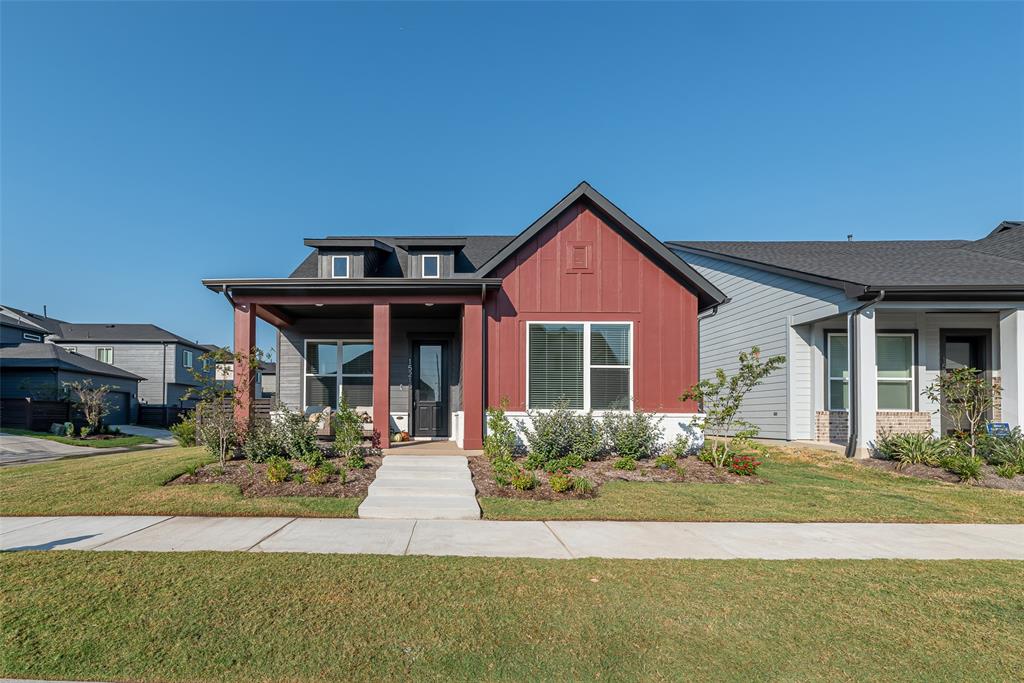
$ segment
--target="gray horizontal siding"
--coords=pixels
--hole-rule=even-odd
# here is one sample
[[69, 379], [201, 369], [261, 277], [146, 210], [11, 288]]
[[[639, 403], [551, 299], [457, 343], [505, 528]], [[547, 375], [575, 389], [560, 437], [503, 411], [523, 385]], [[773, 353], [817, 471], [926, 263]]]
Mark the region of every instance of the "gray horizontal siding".
[[809, 438], [813, 415], [810, 409], [813, 388], [809, 328], [804, 326], [793, 329], [792, 320], [807, 320], [833, 315], [850, 306], [849, 300], [841, 290], [708, 257], [679, 251], [679, 255], [731, 299], [715, 315], [700, 322], [700, 370], [702, 378], [712, 377], [718, 367], [732, 375], [738, 368], [737, 354], [754, 346], [760, 347], [763, 356], [783, 355], [787, 357], [787, 367], [772, 374], [746, 397], [740, 418], [759, 426], [762, 438]]

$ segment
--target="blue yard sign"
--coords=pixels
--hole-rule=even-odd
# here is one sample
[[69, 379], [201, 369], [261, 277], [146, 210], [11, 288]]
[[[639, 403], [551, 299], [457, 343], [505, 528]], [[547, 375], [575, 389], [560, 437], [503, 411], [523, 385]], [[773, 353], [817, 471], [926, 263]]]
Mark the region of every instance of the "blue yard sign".
[[1005, 438], [1010, 437], [1011, 431], [1008, 423], [1004, 422], [995, 423], [994, 421], [987, 424], [987, 430], [990, 436], [1001, 438]]

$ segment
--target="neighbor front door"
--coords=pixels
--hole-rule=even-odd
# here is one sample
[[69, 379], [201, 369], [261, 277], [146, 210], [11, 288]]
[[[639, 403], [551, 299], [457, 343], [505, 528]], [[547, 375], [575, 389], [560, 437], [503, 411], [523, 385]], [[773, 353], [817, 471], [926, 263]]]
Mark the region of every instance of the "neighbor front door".
[[442, 342], [415, 342], [413, 346], [412, 404], [413, 424], [413, 436], [424, 437], [448, 437], [448, 428], [447, 424], [449, 392], [447, 378], [446, 344]]

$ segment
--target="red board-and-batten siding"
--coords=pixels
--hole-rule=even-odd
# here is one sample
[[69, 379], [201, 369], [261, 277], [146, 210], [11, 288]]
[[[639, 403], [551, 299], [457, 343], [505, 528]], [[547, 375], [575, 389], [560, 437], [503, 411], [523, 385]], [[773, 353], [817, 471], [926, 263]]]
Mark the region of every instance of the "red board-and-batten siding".
[[[695, 412], [694, 404], [680, 402], [677, 397], [698, 380], [697, 297], [582, 202], [570, 207], [497, 269], [494, 275], [504, 279], [500, 291], [487, 297], [488, 385], [487, 403], [494, 407], [507, 397], [511, 411], [526, 409], [526, 326], [531, 321], [633, 321], [634, 408], [655, 412], [672, 413]], [[589, 268], [582, 271], [572, 269], [573, 247], [591, 248]]]

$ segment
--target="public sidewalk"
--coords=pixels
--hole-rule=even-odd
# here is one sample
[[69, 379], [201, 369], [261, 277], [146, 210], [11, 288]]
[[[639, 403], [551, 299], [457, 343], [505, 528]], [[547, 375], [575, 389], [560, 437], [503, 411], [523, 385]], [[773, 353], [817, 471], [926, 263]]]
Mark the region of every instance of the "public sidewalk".
[[564, 559], [587, 557], [649, 559], [654, 558], [697, 559], [997, 559], [1024, 560], [1024, 525], [944, 524], [610, 522], [586, 521], [389, 520], [275, 517], [271, 518], [128, 516], [71, 516], [67, 517], [0, 517], [0, 549], [7, 551], [65, 549], [145, 551], [227, 551], [509, 557]]

